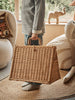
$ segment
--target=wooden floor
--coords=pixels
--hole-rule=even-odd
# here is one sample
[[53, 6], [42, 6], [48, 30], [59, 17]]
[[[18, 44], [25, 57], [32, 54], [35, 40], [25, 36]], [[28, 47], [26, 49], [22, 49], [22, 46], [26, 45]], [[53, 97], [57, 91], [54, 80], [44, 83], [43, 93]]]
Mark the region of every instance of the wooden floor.
[[[22, 91], [21, 86], [21, 84], [24, 82], [9, 81], [9, 79], [7, 78], [0, 82], [0, 100], [29, 100], [44, 99], [42, 100], [46, 99], [50, 98], [48, 99], [52, 100], [52, 98], [58, 98], [66, 96], [69, 96], [75, 94], [75, 77], [73, 77], [71, 81], [67, 84], [63, 84], [63, 80], [61, 79], [49, 85], [41, 85], [41, 88], [40, 89], [35, 91], [29, 92]], [[63, 77], [66, 73], [63, 71], [63, 74], [61, 71], [61, 76]]]

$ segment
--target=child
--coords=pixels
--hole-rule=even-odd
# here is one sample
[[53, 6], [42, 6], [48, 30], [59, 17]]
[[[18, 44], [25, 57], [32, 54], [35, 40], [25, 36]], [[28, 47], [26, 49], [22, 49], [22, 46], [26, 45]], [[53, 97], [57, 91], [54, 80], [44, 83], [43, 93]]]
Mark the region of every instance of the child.
[[[22, 0], [22, 31], [25, 35], [25, 45], [28, 45], [28, 40], [31, 36], [32, 42], [32, 44], [37, 45], [39, 45], [37, 40], [38, 36], [41, 40], [42, 42], [42, 37], [45, 32], [44, 24], [45, 10], [45, 0]], [[26, 91], [29, 91], [39, 89], [41, 84], [37, 83], [27, 82], [29, 83], [25, 82], [22, 86], [22, 89]]]

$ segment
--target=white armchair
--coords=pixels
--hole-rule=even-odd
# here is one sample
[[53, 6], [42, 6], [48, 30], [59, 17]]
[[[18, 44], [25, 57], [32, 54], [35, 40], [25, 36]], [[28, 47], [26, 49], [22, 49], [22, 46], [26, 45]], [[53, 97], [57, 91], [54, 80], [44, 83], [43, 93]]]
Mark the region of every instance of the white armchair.
[[13, 37], [9, 37], [8, 39], [0, 39], [0, 69], [5, 68], [3, 67], [7, 67], [6, 66], [11, 59], [12, 59], [13, 53], [13, 49], [15, 44], [16, 36], [16, 20], [13, 14], [9, 11], [4, 10], [0, 10], [0, 15], [3, 15], [1, 14], [6, 13], [7, 14], [7, 18], [8, 26], [11, 30], [11, 35], [12, 33]]

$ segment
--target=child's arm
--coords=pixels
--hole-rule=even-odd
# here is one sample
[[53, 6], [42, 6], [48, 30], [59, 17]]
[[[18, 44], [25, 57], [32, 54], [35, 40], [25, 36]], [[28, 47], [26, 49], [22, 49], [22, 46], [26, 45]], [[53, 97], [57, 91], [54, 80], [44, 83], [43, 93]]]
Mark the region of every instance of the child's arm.
[[32, 33], [34, 34], [38, 34], [42, 33], [42, 28], [44, 24], [45, 10], [45, 0], [34, 0], [35, 4], [35, 12], [33, 26]]

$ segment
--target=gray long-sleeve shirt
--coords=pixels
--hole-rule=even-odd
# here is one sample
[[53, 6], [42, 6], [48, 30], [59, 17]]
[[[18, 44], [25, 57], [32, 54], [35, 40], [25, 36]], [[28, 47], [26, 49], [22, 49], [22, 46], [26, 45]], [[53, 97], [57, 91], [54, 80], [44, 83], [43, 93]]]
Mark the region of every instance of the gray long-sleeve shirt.
[[22, 15], [22, 33], [30, 35], [33, 33], [36, 34], [37, 33], [38, 34], [45, 33], [44, 21], [45, 13], [45, 0], [22, 0], [22, 13], [21, 11]]

